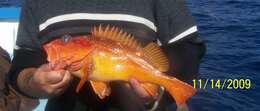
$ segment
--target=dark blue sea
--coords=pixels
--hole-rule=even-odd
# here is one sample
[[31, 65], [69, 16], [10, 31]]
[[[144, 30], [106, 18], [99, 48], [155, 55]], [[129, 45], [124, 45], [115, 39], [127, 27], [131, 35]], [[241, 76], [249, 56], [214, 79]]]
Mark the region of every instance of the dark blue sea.
[[[222, 89], [206, 87], [205, 89], [198, 89], [198, 93], [190, 100], [188, 101], [191, 111], [260, 111], [260, 39], [260, 0], [188, 0], [188, 5], [193, 15], [197, 22], [200, 36], [205, 42], [207, 47], [207, 51], [201, 63], [200, 72], [198, 79], [202, 79], [204, 83], [208, 79], [219, 80], [223, 81], [226, 79], [247, 79], [251, 80], [251, 87], [248, 89], [230, 89], [224, 88]], [[0, 0], [0, 6], [4, 6], [11, 7], [9, 6], [19, 7], [20, 3], [19, 0]], [[17, 18], [17, 13], [13, 15], [9, 13], [11, 17]]]
[[200, 36], [205, 42], [207, 47], [207, 51], [202, 61], [200, 69], [200, 74], [199, 78], [204, 80], [209, 79], [220, 80], [224, 81], [226, 79], [250, 79], [252, 83], [251, 88], [246, 90], [233, 89], [231, 90], [225, 89], [221, 90], [217, 88], [208, 88], [199, 90], [196, 96], [189, 101], [192, 111], [260, 111], [260, 40], [260, 0], [188, 0], [188, 4], [197, 22]]

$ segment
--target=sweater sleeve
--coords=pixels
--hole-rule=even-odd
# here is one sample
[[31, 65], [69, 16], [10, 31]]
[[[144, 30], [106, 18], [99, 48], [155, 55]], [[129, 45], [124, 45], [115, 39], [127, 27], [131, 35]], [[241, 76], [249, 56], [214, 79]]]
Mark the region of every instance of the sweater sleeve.
[[159, 0], [157, 4], [156, 5], [156, 16], [158, 31], [158, 35], [160, 42], [164, 45], [165, 45], [177, 42], [186, 38], [189, 37], [188, 35], [192, 34], [197, 32], [197, 27], [189, 10], [187, 6], [186, 5], [185, 0]]
[[156, 3], [156, 17], [158, 30], [157, 35], [158, 33], [158, 40], [161, 44], [170, 61], [170, 71], [167, 73], [170, 73], [184, 81], [189, 82], [197, 75], [199, 66], [200, 60], [205, 51], [205, 45], [198, 37], [196, 24], [187, 6], [186, 5], [185, 0], [158, 0], [158, 3]]
[[18, 92], [22, 93], [17, 86], [17, 79], [18, 75], [23, 69], [31, 67], [38, 67], [42, 64], [46, 62], [45, 59], [45, 54], [38, 42], [37, 39], [38, 30], [38, 26], [36, 17], [35, 13], [36, 10], [34, 6], [36, 5], [32, 2], [35, 0], [24, 0], [22, 7], [19, 23], [18, 32], [15, 49], [14, 50], [14, 54], [11, 67], [8, 74], [8, 81]]

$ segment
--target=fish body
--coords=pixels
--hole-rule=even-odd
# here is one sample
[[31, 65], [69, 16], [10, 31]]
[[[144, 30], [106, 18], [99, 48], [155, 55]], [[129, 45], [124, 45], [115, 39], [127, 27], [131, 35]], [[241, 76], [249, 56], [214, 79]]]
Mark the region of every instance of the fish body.
[[57, 39], [50, 42], [44, 45], [44, 48], [48, 56], [48, 60], [50, 64], [54, 64], [58, 61], [62, 61], [66, 64], [64, 68], [68, 69], [75, 75], [81, 78], [81, 80], [77, 88], [77, 93], [86, 81], [90, 81], [93, 88], [96, 94], [102, 99], [110, 94], [110, 88], [108, 83], [111, 81], [124, 81], [128, 82], [129, 78], [134, 78], [141, 82], [143, 87], [147, 92], [153, 96], [157, 94], [157, 90], [158, 86], [163, 86], [171, 95], [176, 101], [177, 105], [185, 103], [186, 100], [195, 94], [196, 90], [191, 86], [173, 77], [171, 77], [163, 73], [168, 70], [168, 61], [158, 45], [151, 43], [144, 47], [142, 47], [138, 41], [134, 39], [131, 35], [126, 33], [122, 31], [118, 28], [108, 26], [106, 27], [98, 26], [100, 27], [94, 27], [90, 35], [81, 35], [74, 37], [67, 41], [63, 41], [62, 39]]

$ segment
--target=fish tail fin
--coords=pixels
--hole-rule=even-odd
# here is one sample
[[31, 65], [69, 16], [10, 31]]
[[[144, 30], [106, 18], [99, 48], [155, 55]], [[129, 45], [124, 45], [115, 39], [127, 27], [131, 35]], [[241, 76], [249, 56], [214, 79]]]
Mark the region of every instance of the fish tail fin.
[[197, 90], [193, 88], [193, 87], [186, 83], [181, 81], [176, 78], [172, 77], [170, 77], [167, 82], [165, 82], [164, 86], [169, 93], [175, 100], [177, 105], [179, 105], [185, 103], [187, 99], [188, 99], [194, 95], [196, 91]]

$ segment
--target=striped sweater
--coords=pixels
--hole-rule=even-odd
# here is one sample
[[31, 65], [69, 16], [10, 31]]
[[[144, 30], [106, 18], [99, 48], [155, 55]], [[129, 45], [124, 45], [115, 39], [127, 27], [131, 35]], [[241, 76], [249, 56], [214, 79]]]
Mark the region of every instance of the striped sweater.
[[[107, 24], [119, 27], [132, 34], [144, 45], [152, 41], [159, 43], [167, 54], [170, 60], [170, 64], [171, 70], [168, 72], [181, 79], [188, 82], [197, 75], [200, 60], [205, 51], [205, 47], [201, 41], [197, 38], [197, 27], [186, 5], [184, 0], [24, 0], [19, 25], [17, 41], [14, 53], [13, 64], [9, 73], [9, 81], [19, 92], [16, 81], [19, 72], [25, 68], [32, 67], [38, 67], [46, 62], [46, 56], [41, 46], [45, 43], [63, 35], [89, 34], [91, 26], [102, 24], [105, 25]], [[49, 100], [47, 108], [48, 111], [71, 111], [75, 104], [76, 99], [68, 95], [75, 94], [70, 91], [75, 87], [73, 87], [59, 97]], [[90, 102], [91, 99], [91, 106], [102, 110], [109, 102], [100, 104], [98, 100], [93, 100], [93, 94], [87, 94]], [[164, 99], [162, 99], [163, 106], [167, 106], [170, 101], [166, 93]], [[68, 104], [65, 107], [62, 103]], [[26, 93], [19, 91], [22, 93], [26, 96]]]

